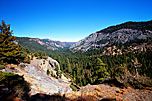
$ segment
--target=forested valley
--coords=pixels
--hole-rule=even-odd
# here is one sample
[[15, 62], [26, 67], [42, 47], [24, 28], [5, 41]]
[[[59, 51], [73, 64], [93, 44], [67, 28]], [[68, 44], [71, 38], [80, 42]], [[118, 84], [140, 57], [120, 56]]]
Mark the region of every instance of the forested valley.
[[[60, 71], [58, 66], [56, 69], [57, 76], [51, 75], [57, 79], [61, 78], [61, 75], [64, 74], [68, 78], [70, 78], [71, 87], [74, 92], [80, 88], [89, 84], [93, 85], [104, 84], [112, 84], [116, 85], [120, 87], [125, 87], [142, 88], [151, 87], [152, 71], [152, 38], [134, 40], [127, 42], [124, 45], [120, 42], [116, 42], [112, 44], [106, 46], [102, 48], [91, 49], [85, 52], [80, 50], [80, 51], [73, 52], [68, 48], [57, 50], [50, 50], [46, 48], [44, 50], [43, 46], [35, 42], [37, 44], [34, 44], [37, 49], [40, 45], [42, 47], [38, 50], [33, 49], [32, 50], [28, 42], [28, 46], [21, 44], [16, 41], [16, 37], [11, 34], [14, 34], [10, 30], [10, 25], [6, 25], [4, 21], [2, 21], [2, 25], [0, 27], [0, 70], [5, 69], [8, 64], [14, 64], [25, 63], [30, 64], [34, 57], [38, 59], [46, 59], [48, 56], [59, 62], [60, 66]], [[16, 82], [20, 84], [22, 81], [24, 85], [19, 85], [20, 87], [23, 86], [26, 90], [26, 87], [28, 91], [24, 91], [24, 97], [28, 96], [27, 93], [29, 90], [29, 84], [21, 77], [11, 73], [6, 73], [1, 71], [0, 73], [1, 77], [0, 82], [2, 84], [6, 83], [10, 80], [15, 84]], [[12, 91], [19, 90], [16, 88], [12, 88]], [[49, 75], [51, 71], [47, 70], [47, 75]], [[18, 78], [18, 81], [14, 80], [14, 76]], [[23, 43], [28, 40], [23, 39]], [[11, 87], [13, 85], [7, 84]], [[145, 46], [143, 48], [143, 42]], [[12, 66], [11, 69], [15, 69]], [[12, 77], [12, 79], [9, 78]]]

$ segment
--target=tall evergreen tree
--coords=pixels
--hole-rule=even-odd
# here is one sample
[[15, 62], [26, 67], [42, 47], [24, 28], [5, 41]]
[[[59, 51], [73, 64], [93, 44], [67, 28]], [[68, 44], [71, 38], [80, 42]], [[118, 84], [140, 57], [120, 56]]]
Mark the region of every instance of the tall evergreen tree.
[[15, 42], [14, 42], [16, 37], [12, 36], [13, 32], [12, 34], [13, 30], [10, 31], [10, 27], [9, 23], [7, 26], [4, 21], [2, 21], [2, 25], [0, 25], [0, 61], [4, 62], [5, 63], [18, 63], [19, 61], [19, 59], [21, 55], [20, 52], [22, 51], [20, 51], [21, 49], [19, 45], [15, 44]]
[[106, 75], [107, 76], [111, 76], [110, 75], [107, 71], [105, 66], [106, 66], [100, 58], [97, 58], [96, 63], [96, 65], [94, 73], [94, 80], [95, 82], [99, 82], [105, 80]]
[[68, 73], [72, 74], [71, 64], [70, 63], [68, 57], [66, 61], [67, 63]]

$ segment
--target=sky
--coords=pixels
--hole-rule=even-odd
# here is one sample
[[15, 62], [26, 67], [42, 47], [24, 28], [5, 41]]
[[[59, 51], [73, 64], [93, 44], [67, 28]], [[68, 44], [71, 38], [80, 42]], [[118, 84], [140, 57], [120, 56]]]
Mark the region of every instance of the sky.
[[80, 40], [95, 32], [105, 28], [109, 26], [120, 24], [129, 21], [147, 21], [152, 20], [152, 0], [0, 0], [0, 9], [1, 7], [0, 16], [0, 21], [4, 20], [6, 24], [10, 24], [14, 34], [12, 35], [20, 37], [44, 38], [48, 38], [54, 40], [64, 41], [69, 42], [75, 42]]

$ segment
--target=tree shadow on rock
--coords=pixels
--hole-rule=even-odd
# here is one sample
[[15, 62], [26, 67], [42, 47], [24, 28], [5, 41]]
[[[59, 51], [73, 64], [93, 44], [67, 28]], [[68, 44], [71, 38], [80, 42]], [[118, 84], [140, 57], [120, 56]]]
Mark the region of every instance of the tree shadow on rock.
[[109, 79], [111, 80], [106, 80], [102, 83], [108, 85], [110, 85], [112, 87], [116, 87], [123, 88], [124, 86], [125, 85], [119, 82], [115, 79]]
[[49, 95], [43, 94], [37, 93], [39, 94], [34, 95], [29, 98], [29, 101], [65, 101], [69, 99], [64, 96], [65, 95], [62, 96], [57, 94], [53, 95]]
[[102, 99], [99, 101], [116, 101], [116, 99], [106, 98]]

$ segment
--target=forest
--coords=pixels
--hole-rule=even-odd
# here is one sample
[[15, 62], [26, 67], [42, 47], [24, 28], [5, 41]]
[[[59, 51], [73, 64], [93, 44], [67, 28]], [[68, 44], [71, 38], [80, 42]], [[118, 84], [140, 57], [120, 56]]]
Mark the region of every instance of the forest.
[[[124, 86], [131, 86], [139, 88], [143, 88], [146, 86], [152, 86], [149, 82], [152, 77], [152, 50], [148, 48], [146, 50], [142, 51], [129, 51], [129, 46], [130, 46], [136, 43], [137, 44], [141, 44], [142, 42], [146, 42], [151, 43], [151, 39], [140, 40], [136, 40], [124, 44], [120, 43], [116, 43], [112, 45], [117, 47], [117, 49], [122, 49], [122, 54], [109, 55], [103, 54], [105, 55], [101, 55], [101, 54], [105, 49], [107, 53], [108, 52], [107, 48], [111, 46], [108, 46], [101, 49], [95, 49], [84, 52], [79, 51], [74, 53], [67, 49], [53, 51], [49, 50], [30, 50], [29, 47], [25, 47], [22, 43], [14, 44], [15, 38], [12, 34], [13, 31], [10, 31], [10, 25], [6, 25], [4, 21], [2, 21], [2, 25], [0, 27], [0, 48], [0, 56], [1, 54], [0, 61], [0, 67], [1, 69], [5, 68], [5, 64], [13, 63], [17, 64], [22, 62], [26, 63], [30, 63], [30, 62], [34, 56], [40, 58], [44, 58], [46, 55], [51, 57], [59, 62], [62, 73], [66, 75], [67, 77], [71, 79], [71, 81], [73, 89], [76, 89], [75, 85], [80, 86], [84, 86], [88, 84], [99, 84], [103, 83], [108, 80], [114, 80], [120, 83]], [[34, 47], [38, 47], [36, 43]], [[31, 56], [27, 56], [27, 54], [29, 55]]]
[[[150, 50], [145, 51], [147, 52], [135, 52], [137, 53], [131, 52], [126, 52], [121, 55], [106, 55], [94, 57], [91, 57], [91, 55], [101, 53], [98, 51], [102, 51], [103, 50], [92, 51], [84, 53], [81, 52], [73, 53], [68, 50], [63, 50], [65, 51], [60, 51], [52, 52], [50, 55], [50, 57], [52, 57], [57, 60], [60, 64], [62, 72], [70, 74], [71, 79], [72, 77], [73, 82], [80, 86], [83, 86], [89, 84], [98, 84], [104, 81], [106, 78], [117, 79], [118, 76], [126, 76], [122, 74], [127, 71], [124, 70], [127, 69], [132, 75], [136, 75], [136, 74], [138, 71], [139, 75], [147, 77], [152, 78], [151, 71], [152, 73], [152, 51]], [[139, 65], [137, 69], [137, 71], [136, 70], [136, 66], [134, 65]], [[137, 86], [138, 88], [138, 85], [131, 85], [133, 86]]]

